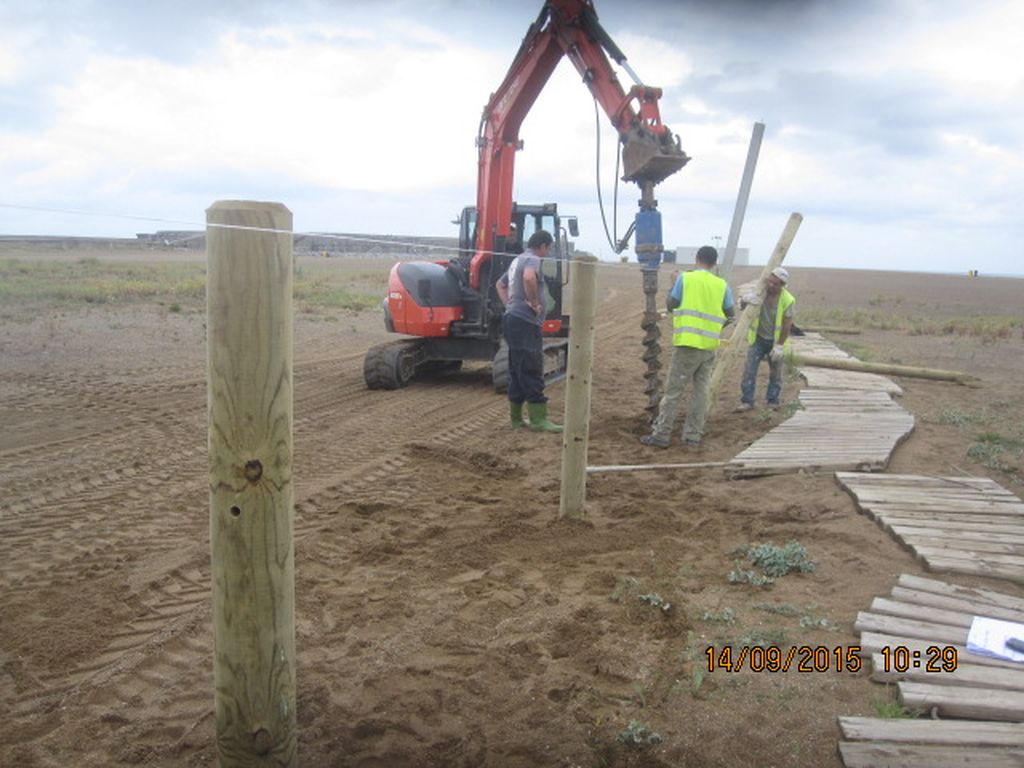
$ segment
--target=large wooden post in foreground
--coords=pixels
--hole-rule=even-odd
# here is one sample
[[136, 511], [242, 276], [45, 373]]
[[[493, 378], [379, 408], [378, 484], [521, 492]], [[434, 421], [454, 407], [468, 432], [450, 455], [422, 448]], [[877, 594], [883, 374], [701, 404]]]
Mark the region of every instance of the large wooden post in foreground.
[[586, 496], [586, 472], [593, 359], [593, 347], [596, 294], [597, 257], [579, 252], [573, 259], [573, 292], [571, 305], [565, 417], [563, 443], [560, 506], [559, 516], [583, 518]]
[[292, 456], [292, 215], [282, 204], [221, 200], [207, 210], [208, 285], [207, 289], [210, 522], [212, 556], [215, 708], [218, 762], [221, 767], [296, 766], [296, 716]]
[[[749, 305], [742, 311], [730, 337], [729, 345], [720, 348], [711, 377], [708, 399], [710, 412], [714, 410], [718, 391], [722, 382], [740, 351], [746, 351], [746, 336], [756, 314], [760, 312], [760, 305]], [[758, 295], [762, 300], [765, 294], [767, 277], [774, 268], [781, 265], [796, 235], [802, 220], [802, 214], [792, 213], [768, 262], [763, 269], [758, 281]]]

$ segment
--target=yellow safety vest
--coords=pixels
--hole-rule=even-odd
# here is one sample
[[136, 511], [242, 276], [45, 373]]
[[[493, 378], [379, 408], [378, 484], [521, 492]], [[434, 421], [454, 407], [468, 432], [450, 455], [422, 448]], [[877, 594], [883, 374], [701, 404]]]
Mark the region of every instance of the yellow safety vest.
[[[777, 304], [775, 325], [774, 330], [774, 341], [778, 342], [782, 328], [784, 315], [787, 309], [795, 303], [795, 297], [784, 288], [782, 288]], [[760, 310], [751, 323], [747, 336], [749, 344], [754, 344], [756, 339], [760, 316]]]
[[699, 269], [684, 273], [682, 303], [673, 313], [673, 345], [691, 347], [701, 349], [716, 349], [720, 343], [721, 330], [727, 318], [722, 307], [727, 288], [726, 281], [706, 270]]

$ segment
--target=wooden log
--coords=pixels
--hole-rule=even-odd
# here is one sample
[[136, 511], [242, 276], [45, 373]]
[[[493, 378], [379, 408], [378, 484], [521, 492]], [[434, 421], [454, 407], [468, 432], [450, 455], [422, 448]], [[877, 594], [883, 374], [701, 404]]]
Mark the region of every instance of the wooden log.
[[210, 524], [212, 564], [215, 716], [217, 751], [220, 767], [297, 765], [295, 657], [292, 452], [292, 214], [281, 204], [222, 200], [207, 209], [208, 287], [207, 291]]
[[[958, 530], [949, 528], [941, 521], [928, 520], [927, 524], [923, 517], [919, 525], [911, 526], [896, 526], [892, 529], [895, 534], [905, 538], [929, 539], [934, 541], [947, 540], [955, 541], [958, 546], [966, 542], [992, 543], [998, 546], [1015, 546], [1024, 550], [1024, 522], [1014, 524], [1010, 527], [1017, 529], [1019, 534], [1004, 533], [998, 536], [984, 530], [975, 531], [969, 530]], [[931, 527], [924, 527], [929, 523]]]
[[970, 652], [963, 643], [936, 642], [935, 640], [881, 633], [870, 631], [863, 631], [859, 640], [860, 656], [870, 658], [884, 648], [894, 649], [898, 647], [906, 647], [910, 653], [918, 652], [920, 659], [927, 659], [930, 647], [936, 646], [940, 648], [953, 647], [957, 654], [958, 661], [1010, 670], [1019, 671], [1020, 664]]
[[903, 587], [895, 586], [891, 591], [892, 599], [907, 603], [911, 603], [943, 609], [968, 613], [975, 615], [1010, 621], [1024, 621], [1024, 615], [1019, 611], [989, 604], [981, 604], [977, 602], [924, 591], [907, 589]]
[[929, 640], [937, 644], [954, 644], [966, 646], [968, 632], [966, 628], [936, 623], [878, 614], [863, 612], [858, 612], [854, 626], [855, 630], [863, 632], [867, 631]]
[[930, 712], [936, 709], [940, 716], [946, 717], [1013, 722], [1024, 722], [1024, 692], [999, 690], [961, 686], [946, 686], [926, 683], [900, 682], [898, 685], [900, 700], [904, 707], [911, 711]]
[[794, 352], [788, 356], [793, 365], [817, 367], [890, 375], [894, 375], [942, 381], [947, 381], [963, 384], [974, 384], [980, 380], [976, 377], [960, 372], [892, 364], [866, 362], [855, 359], [840, 359], [806, 355]]
[[721, 276], [728, 281], [730, 277], [732, 268], [751, 188], [765, 126], [759, 122], [755, 122], [736, 204], [723, 258]]
[[927, 558], [934, 558], [961, 559], [971, 561], [978, 561], [993, 564], [1014, 567], [1020, 569], [1020, 576], [1024, 580], [1024, 557], [1016, 555], [1010, 555], [991, 553], [984, 553], [974, 550], [953, 550], [915, 545], [914, 549], [921, 556]]
[[1004, 544], [994, 541], [974, 541], [962, 539], [920, 536], [901, 536], [903, 543], [920, 557], [926, 558], [930, 555], [961, 557], [968, 553], [978, 553], [979, 558], [991, 561], [990, 555], [1006, 555], [1024, 558], [1024, 545]]
[[[708, 403], [712, 413], [715, 407], [718, 391], [724, 378], [741, 352], [745, 353], [748, 346], [746, 336], [752, 322], [760, 310], [760, 306], [750, 305], [741, 311], [727, 343], [719, 349], [709, 384]], [[758, 295], [763, 299], [766, 289], [766, 281], [772, 270], [781, 265], [798, 231], [803, 219], [802, 215], [794, 212], [790, 217], [777, 243], [773, 252], [758, 279]]]
[[936, 608], [931, 606], [923, 606], [911, 603], [905, 603], [887, 598], [877, 597], [871, 602], [870, 610], [875, 613], [961, 627], [969, 628], [973, 622], [974, 614], [970, 613]]
[[1024, 763], [1024, 748], [1006, 747], [981, 747], [973, 745], [925, 745], [884, 742], [840, 742], [838, 746], [845, 768], [949, 768], [1020, 768]]
[[855, 328], [836, 326], [816, 325], [808, 326], [801, 324], [800, 329], [806, 332], [827, 333], [843, 335], [859, 335], [863, 332], [859, 328]]
[[916, 742], [940, 745], [1008, 746], [1019, 747], [1024, 743], [1024, 723], [1013, 723], [959, 720], [896, 719], [857, 717], [839, 717], [838, 722], [843, 738], [854, 741]]
[[1003, 579], [1019, 583], [1024, 583], [1024, 568], [1019, 565], [1010, 565], [1002, 563], [976, 560], [968, 558], [954, 558], [935, 555], [929, 555], [925, 562], [929, 570], [938, 573], [957, 573]]
[[566, 392], [566, 416], [563, 434], [563, 440], [559, 515], [582, 519], [585, 513], [588, 441], [594, 342], [597, 257], [579, 252], [573, 259], [574, 284], [571, 307], [572, 322], [570, 327]]
[[[997, 540], [1003, 535], [1012, 535], [1020, 531], [1020, 524], [1004, 525], [988, 520], [976, 522], [970, 518], [966, 520], [960, 519], [950, 519], [954, 516], [945, 516], [940, 520], [936, 520], [935, 524], [954, 537], [958, 533], [965, 534], [984, 535]], [[902, 529], [907, 526], [918, 526], [930, 521], [922, 517], [900, 516], [896, 517], [882, 516], [875, 519], [881, 527], [898, 535], [895, 531]]]
[[893, 659], [888, 660], [890, 669], [886, 670], [886, 660], [882, 654], [873, 654], [872, 659], [872, 669], [871, 680], [882, 683], [893, 683], [901, 681], [919, 682], [939, 685], [964, 686], [1024, 692], [1024, 665], [1018, 670], [1001, 669], [983, 665], [966, 663], [959, 659], [955, 669], [951, 671], [927, 671], [930, 660], [936, 670], [942, 670], [941, 657], [926, 653], [914, 660], [913, 655], [908, 655], [909, 668], [901, 672], [893, 668]]
[[593, 465], [586, 468], [587, 473], [593, 474], [598, 473], [643, 471], [656, 470], [680, 470], [714, 468], [730, 466], [732, 462], [726, 461], [723, 462], [664, 463], [660, 464], [628, 465]]
[[979, 603], [993, 605], [1019, 611], [1024, 615], [1024, 598], [1017, 597], [993, 590], [952, 584], [939, 580], [907, 574], [901, 574], [898, 578], [897, 584], [901, 587], [969, 600]]
[[959, 507], [982, 508], [1002, 514], [1013, 514], [1024, 515], [1024, 505], [1019, 500], [989, 497], [982, 494], [930, 492], [924, 490], [917, 492], [884, 489], [874, 490], [862, 490], [856, 492], [859, 499], [867, 504], [898, 504], [924, 506], [947, 509]]
[[856, 473], [836, 473], [836, 479], [842, 484], [848, 484], [855, 489], [861, 486], [876, 487], [887, 487], [909, 489], [939, 489], [944, 490], [963, 489], [983, 492], [987, 495], [993, 495], [1016, 498], [1016, 496], [988, 478], [972, 477], [927, 476], [894, 474], [889, 474], [878, 476], [863, 476]]

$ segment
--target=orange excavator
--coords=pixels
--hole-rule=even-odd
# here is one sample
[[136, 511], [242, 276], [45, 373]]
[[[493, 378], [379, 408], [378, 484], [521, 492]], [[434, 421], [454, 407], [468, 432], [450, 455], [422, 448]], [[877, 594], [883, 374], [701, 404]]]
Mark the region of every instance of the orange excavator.
[[[643, 324], [649, 398], [656, 405], [659, 395], [658, 374], [660, 349], [656, 306], [657, 273], [663, 254], [661, 219], [653, 192], [655, 186], [689, 162], [676, 136], [662, 123], [659, 109], [660, 89], [642, 84], [600, 23], [591, 0], [548, 0], [528, 30], [504, 79], [485, 105], [476, 142], [479, 154], [476, 205], [464, 208], [459, 218], [459, 254], [446, 262], [398, 262], [390, 272], [384, 320], [389, 331], [412, 337], [370, 348], [364, 360], [364, 377], [368, 388], [395, 389], [403, 386], [421, 371], [459, 368], [464, 360], [491, 360], [494, 388], [504, 390], [508, 368], [501, 330], [503, 307], [493, 286], [533, 231], [543, 228], [555, 235], [555, 245], [542, 270], [550, 310], [544, 326], [549, 381], [565, 373], [569, 318], [562, 314], [562, 290], [568, 279], [568, 234], [579, 234], [575, 217], [561, 217], [556, 204], [524, 205], [513, 202], [514, 154], [524, 146], [518, 135], [522, 123], [562, 57], [568, 58], [618, 133], [624, 181], [636, 183], [642, 191], [635, 220], [616, 250], [623, 250], [630, 234], [635, 234], [635, 248], [642, 270], [646, 303]], [[609, 56], [629, 73], [635, 84], [624, 91], [609, 61]]]

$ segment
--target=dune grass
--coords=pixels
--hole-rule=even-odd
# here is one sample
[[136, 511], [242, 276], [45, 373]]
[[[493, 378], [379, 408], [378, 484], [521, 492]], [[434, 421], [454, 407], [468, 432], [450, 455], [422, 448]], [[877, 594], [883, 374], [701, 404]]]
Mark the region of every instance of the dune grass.
[[[0, 259], [0, 307], [14, 317], [31, 308], [56, 308], [67, 309], [89, 305], [151, 303], [167, 306], [171, 312], [200, 311], [205, 305], [206, 267], [204, 263], [136, 262], [105, 261], [90, 257], [72, 261], [41, 261], [14, 259]], [[387, 267], [352, 269], [339, 263], [324, 263], [309, 267], [297, 267], [294, 274], [294, 301], [296, 310], [304, 312], [328, 312], [340, 310], [360, 312], [379, 308], [386, 291]]]
[[810, 308], [801, 310], [798, 322], [808, 325], [828, 325], [861, 329], [894, 330], [910, 335], [951, 335], [972, 337], [988, 341], [1010, 338], [1018, 334], [1023, 322], [1019, 317], [1004, 315], [984, 315], [937, 318], [877, 309]]

